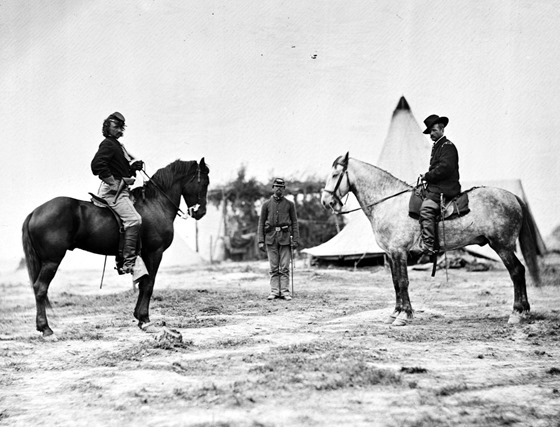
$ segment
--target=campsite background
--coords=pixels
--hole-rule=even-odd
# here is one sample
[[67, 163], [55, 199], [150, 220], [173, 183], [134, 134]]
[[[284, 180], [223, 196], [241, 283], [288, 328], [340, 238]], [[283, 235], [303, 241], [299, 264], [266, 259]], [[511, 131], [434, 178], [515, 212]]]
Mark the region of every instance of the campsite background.
[[[128, 149], [146, 162], [149, 175], [179, 157], [185, 160], [205, 158], [211, 168], [211, 186], [233, 179], [240, 165], [246, 165], [247, 174], [265, 182], [274, 176], [295, 177], [312, 174], [325, 177], [334, 159], [348, 150], [353, 157], [373, 163], [378, 159], [396, 104], [404, 94], [418, 122], [433, 113], [450, 117], [446, 135], [459, 147], [461, 180], [521, 179], [538, 226], [546, 238], [558, 224], [560, 172], [557, 167], [560, 100], [560, 78], [556, 72], [560, 55], [559, 9], [550, 1], [468, 1], [452, 3], [441, 1], [340, 1], [322, 2], [300, 1], [243, 2], [147, 1], [128, 2], [90, 1], [6, 1], [0, 5], [1, 129], [3, 137], [0, 176], [2, 190], [0, 268], [13, 269], [21, 258], [21, 225], [26, 215], [43, 202], [61, 194], [86, 200], [100, 182], [90, 172], [90, 161], [101, 140], [101, 121], [116, 110], [124, 114], [128, 127], [123, 140]], [[201, 234], [217, 233], [220, 215], [209, 215], [199, 222]], [[193, 220], [177, 223], [179, 237], [193, 242]]]

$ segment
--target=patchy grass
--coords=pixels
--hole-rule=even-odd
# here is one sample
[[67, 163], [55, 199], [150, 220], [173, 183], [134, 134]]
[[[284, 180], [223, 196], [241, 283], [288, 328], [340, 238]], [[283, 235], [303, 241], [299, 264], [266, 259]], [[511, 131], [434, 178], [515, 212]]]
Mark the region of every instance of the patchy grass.
[[278, 348], [268, 354], [255, 357], [252, 361], [256, 362], [260, 359], [265, 361], [250, 369], [250, 372], [261, 375], [257, 383], [278, 389], [287, 390], [292, 387], [303, 388], [311, 388], [317, 390], [335, 390], [343, 388], [357, 388], [378, 385], [401, 385], [401, 376], [392, 370], [376, 366], [374, 362], [379, 362], [379, 357], [375, 352], [371, 352], [359, 347], [353, 347], [330, 341], [324, 342], [316, 341], [311, 343], [287, 346]]
[[[429, 277], [429, 273], [411, 272], [410, 295], [418, 314], [410, 326], [398, 329], [382, 323], [376, 310], [390, 314], [394, 301], [393, 287], [384, 269], [297, 270], [296, 297], [291, 301], [266, 301], [266, 269], [260, 266], [230, 264], [202, 270], [178, 270], [161, 276], [178, 286], [155, 290], [151, 306], [151, 320], [165, 319], [167, 326], [181, 330], [183, 342], [158, 341], [139, 331], [131, 314], [138, 295], [129, 289], [117, 295], [84, 295], [72, 293], [72, 283], [52, 300], [54, 311], [48, 314], [59, 340], [51, 343], [29, 333], [34, 330], [34, 307], [14, 302], [0, 313], [0, 324], [8, 326], [0, 347], [0, 406], [10, 409], [0, 413], [0, 424], [12, 425], [56, 424], [59, 414], [72, 421], [85, 414], [100, 421], [107, 414], [120, 425], [151, 425], [171, 423], [196, 426], [352, 425], [424, 426], [473, 425], [555, 425], [560, 400], [557, 344], [560, 328], [557, 293], [543, 287], [531, 302], [535, 311], [518, 326], [506, 324], [511, 306], [511, 284], [506, 272], [471, 273], [451, 271], [449, 284]], [[255, 273], [262, 274], [263, 286], [256, 282]], [[55, 386], [56, 396], [43, 392]]]

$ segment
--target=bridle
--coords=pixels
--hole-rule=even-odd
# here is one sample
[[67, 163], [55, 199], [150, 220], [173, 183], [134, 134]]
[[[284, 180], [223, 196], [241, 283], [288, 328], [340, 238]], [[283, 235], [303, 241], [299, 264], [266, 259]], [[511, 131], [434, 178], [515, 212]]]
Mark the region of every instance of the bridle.
[[[195, 206], [201, 206], [202, 204], [202, 198], [203, 198], [201, 194], [201, 185], [200, 185], [202, 180], [201, 177], [201, 170], [200, 165], [201, 164], [197, 163], [197, 170], [196, 174], [198, 187], [197, 196], [197, 204], [189, 208], [189, 213], [192, 217], [195, 209]], [[194, 179], [194, 177], [190, 180]], [[190, 182], [189, 180], [187, 184]]]
[[[346, 175], [348, 182], [349, 187], [350, 185], [348, 174], [348, 163], [347, 159], [345, 163], [339, 162], [334, 163], [333, 166], [342, 166], [343, 169], [339, 176], [335, 186], [333, 190], [322, 189], [322, 191], [332, 195], [336, 202], [341, 205], [341, 209], [345, 204], [342, 200], [343, 196], [339, 196], [337, 192], [341, 183], [343, 176]], [[409, 188], [383, 198], [365, 206], [365, 208], [372, 207], [385, 201], [400, 195], [407, 192], [415, 190], [413, 188]], [[331, 206], [331, 210], [337, 215], [341, 215], [346, 214], [357, 211], [363, 209], [360, 207], [346, 211], [335, 212]], [[348, 199], [348, 193], [347, 196]]]
[[348, 165], [347, 161], [346, 163], [337, 162], [332, 166], [342, 166], [343, 168], [341, 172], [338, 177], [338, 179], [335, 185], [333, 190], [329, 190], [325, 188], [322, 189], [322, 191], [327, 193], [331, 195], [335, 200], [338, 203], [342, 206], [346, 203], [342, 201], [342, 196], [340, 196], [336, 193], [339, 189], [342, 179], [346, 174], [347, 177], [347, 171]]

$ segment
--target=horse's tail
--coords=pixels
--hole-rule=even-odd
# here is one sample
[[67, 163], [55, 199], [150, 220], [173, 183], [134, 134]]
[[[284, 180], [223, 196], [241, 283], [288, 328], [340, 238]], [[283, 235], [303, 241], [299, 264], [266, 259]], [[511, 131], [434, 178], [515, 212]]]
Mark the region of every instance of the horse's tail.
[[519, 236], [520, 245], [522, 253], [533, 281], [536, 286], [541, 286], [541, 281], [538, 260], [537, 256], [542, 256], [543, 254], [537, 242], [537, 232], [534, 219], [526, 203], [520, 198], [516, 196], [519, 203], [522, 209], [522, 217], [523, 215], [522, 225]]
[[30, 236], [29, 229], [29, 223], [33, 213], [32, 213], [27, 216], [24, 222], [22, 228], [22, 241], [27, 269], [31, 285], [33, 285], [37, 279], [42, 266], [41, 261], [34, 247]]

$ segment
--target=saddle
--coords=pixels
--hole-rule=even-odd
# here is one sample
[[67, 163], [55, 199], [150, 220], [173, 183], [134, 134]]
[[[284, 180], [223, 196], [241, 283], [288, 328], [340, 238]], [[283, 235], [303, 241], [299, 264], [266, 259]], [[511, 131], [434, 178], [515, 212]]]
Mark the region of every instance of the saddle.
[[[444, 200], [443, 210], [444, 214], [443, 219], [450, 220], [461, 217], [469, 213], [470, 211], [469, 207], [468, 192], [473, 191], [474, 187], [461, 193], [452, 199], [450, 200]], [[424, 189], [420, 186], [415, 188], [411, 195], [409, 203], [409, 215], [411, 218], [418, 219], [420, 218], [420, 210], [422, 202], [424, 199]], [[438, 222], [442, 220], [441, 214], [437, 218]]]
[[[107, 208], [113, 215], [117, 222], [118, 227], [119, 231], [119, 242], [117, 255], [115, 259], [118, 271], [122, 270], [124, 259], [123, 255], [125, 230], [121, 219], [117, 213], [112, 208], [107, 202], [106, 200], [90, 192], [91, 202], [95, 205], [102, 208]], [[140, 237], [137, 241], [136, 254], [139, 254], [141, 249], [141, 241]]]

